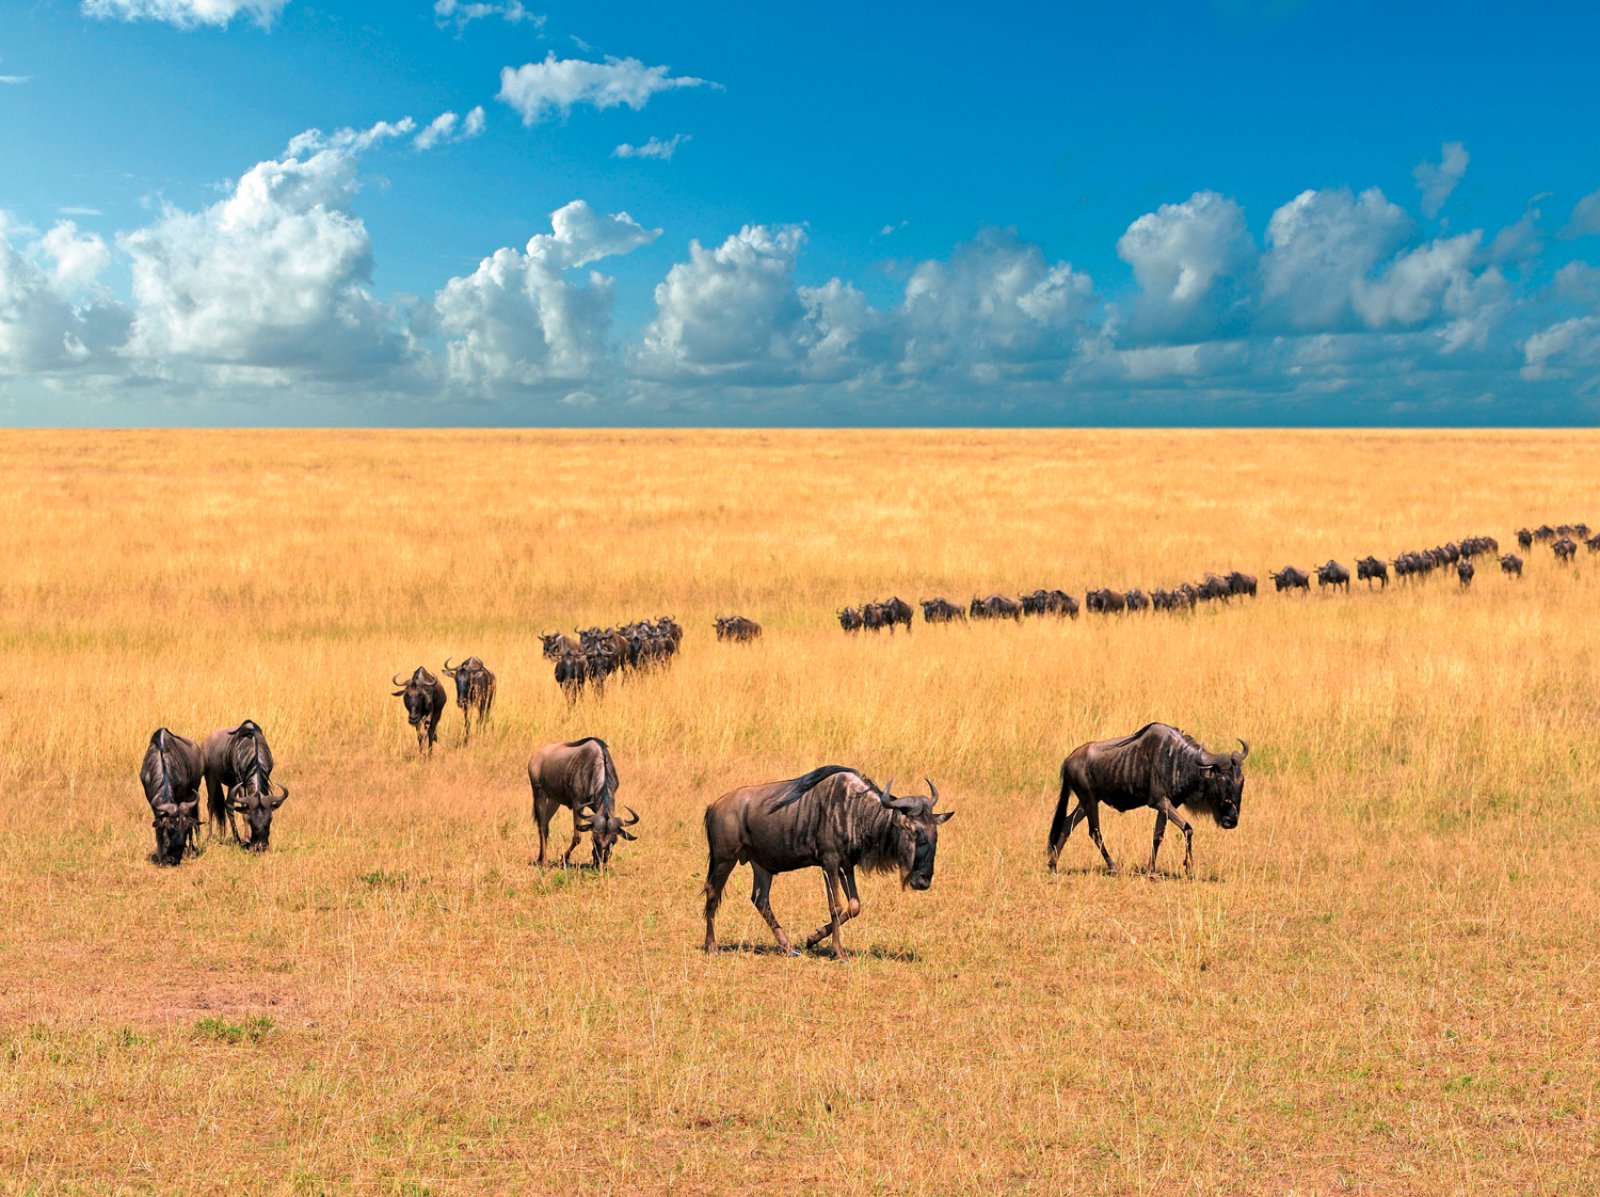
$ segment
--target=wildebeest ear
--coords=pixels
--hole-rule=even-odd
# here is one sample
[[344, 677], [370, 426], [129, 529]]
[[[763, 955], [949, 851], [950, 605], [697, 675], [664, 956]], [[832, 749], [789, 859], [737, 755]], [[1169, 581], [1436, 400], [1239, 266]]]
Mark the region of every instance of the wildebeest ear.
[[955, 811], [947, 811], [932, 815], [932, 822], [937, 825], [947, 822], [954, 815]]
[[392, 691], [392, 695], [398, 697], [405, 697], [405, 691], [403, 690]]

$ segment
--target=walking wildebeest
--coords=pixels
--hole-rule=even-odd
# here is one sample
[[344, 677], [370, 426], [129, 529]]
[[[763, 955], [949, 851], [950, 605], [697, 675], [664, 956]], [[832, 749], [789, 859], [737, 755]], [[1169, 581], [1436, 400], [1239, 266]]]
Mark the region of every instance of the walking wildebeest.
[[[1177, 807], [1186, 805], [1193, 813], [1210, 815], [1225, 831], [1237, 826], [1244, 782], [1241, 766], [1250, 749], [1241, 739], [1242, 752], [1213, 754], [1177, 728], [1153, 722], [1123, 739], [1087, 742], [1072, 751], [1061, 765], [1061, 788], [1048, 839], [1048, 868], [1055, 873], [1060, 852], [1077, 823], [1087, 818], [1090, 835], [1112, 873], [1116, 870], [1099, 830], [1098, 805], [1103, 802], [1121, 813], [1149, 806], [1157, 814], [1149, 871], [1153, 876], [1166, 822], [1173, 821], [1185, 834], [1185, 872], [1192, 878], [1192, 827], [1178, 814]], [[1069, 800], [1075, 796], [1079, 803], [1068, 813]]]
[[1131, 613], [1145, 611], [1151, 608], [1151, 600], [1140, 588], [1130, 588], [1125, 595], [1126, 610]]
[[1309, 592], [1309, 574], [1292, 566], [1285, 566], [1282, 570], [1269, 574], [1275, 584], [1275, 588], [1280, 593], [1285, 590], [1299, 589]]
[[[806, 938], [806, 948], [812, 948], [831, 935], [835, 959], [845, 958], [839, 929], [861, 911], [855, 872], [899, 871], [902, 885], [925, 891], [932, 883], [939, 825], [951, 818], [954, 812], [933, 813], [939, 791], [929, 782], [930, 796], [893, 797], [892, 781], [880, 791], [857, 770], [827, 765], [795, 779], [743, 787], [724, 794], [707, 807], [704, 821], [710, 858], [705, 886], [706, 952], [717, 952], [714, 920], [728, 876], [737, 863], [750, 862], [754, 875], [751, 899], [786, 954], [798, 954], [771, 910], [769, 895], [774, 874], [814, 866], [823, 869], [831, 920]], [[847, 905], [838, 899], [841, 882]]]
[[1457, 570], [1460, 587], [1464, 589], [1470, 587], [1475, 571], [1474, 566], [1470, 558], [1464, 557], [1457, 562]]
[[[225, 823], [233, 839], [252, 851], [261, 852], [269, 848], [272, 815], [290, 795], [288, 789], [280, 785], [278, 795], [272, 792], [271, 773], [275, 762], [259, 725], [248, 719], [235, 726], [216, 730], [205, 740], [202, 751], [208, 810], [214, 831]], [[241, 841], [234, 815], [242, 815], [252, 835], [248, 842]]]
[[842, 629], [845, 633], [857, 633], [864, 625], [862, 613], [855, 608], [846, 606], [843, 610], [835, 611]]
[[1125, 596], [1121, 593], [1105, 588], [1097, 588], [1086, 593], [1084, 606], [1091, 612], [1102, 614], [1119, 614], [1124, 612], [1126, 608]]
[[1315, 568], [1318, 577], [1319, 589], [1330, 585], [1336, 587], [1343, 586], [1347, 593], [1350, 585], [1350, 574], [1347, 568], [1331, 559], [1325, 564]]
[[181, 862], [186, 849], [195, 849], [199, 817], [199, 788], [203, 773], [201, 753], [195, 742], [161, 727], [152, 736], [140, 769], [141, 786], [152, 811], [156, 843], [155, 859], [157, 864], [175, 866]]
[[480, 727], [490, 716], [496, 692], [496, 677], [477, 656], [470, 656], [458, 666], [452, 667], [447, 657], [442, 672], [453, 680], [456, 691], [456, 702], [463, 712], [465, 731], [465, 742], [470, 743], [471, 716], [476, 713]]
[[919, 601], [924, 613], [924, 622], [929, 624], [948, 623], [956, 621], [967, 622], [967, 613], [962, 607], [941, 597]]
[[739, 642], [748, 642], [761, 637], [762, 629], [760, 624], [743, 616], [736, 615], [727, 617], [719, 616], [715, 617], [716, 639]]
[[1524, 549], [1528, 549], [1532, 547], [1534, 539], [1533, 532], [1525, 527], [1518, 530], [1516, 534], [1519, 546]]
[[1522, 577], [1523, 561], [1520, 556], [1508, 553], [1500, 558], [1500, 566], [1503, 572], [1508, 575], [1514, 575], [1518, 578]]
[[446, 704], [446, 692], [441, 682], [423, 666], [418, 666], [409, 680], [402, 683], [396, 674], [391, 683], [402, 688], [393, 691], [393, 696], [402, 697], [409, 722], [416, 730], [420, 755], [431, 755], [437, 736], [437, 728]]
[[1370, 555], [1357, 560], [1357, 578], [1368, 583], [1369, 591], [1373, 581], [1379, 581], [1385, 589], [1389, 579], [1388, 570], [1385, 562]]
[[1257, 591], [1257, 580], [1255, 576], [1236, 570], [1229, 572], [1225, 580], [1228, 585], [1230, 594], [1234, 596], [1243, 596], [1256, 597]]
[[565, 653], [577, 653], [580, 649], [579, 642], [564, 631], [538, 635], [541, 641], [543, 655], [552, 661], [557, 660]]
[[1600, 552], [1600, 532], [1583, 541], [1583, 543], [1588, 550], [1592, 552]]
[[997, 594], [993, 594], [983, 599], [974, 598], [969, 607], [970, 616], [975, 619], [1010, 619], [1020, 622], [1023, 612], [1023, 605], [1019, 600]]
[[1552, 549], [1557, 560], [1564, 562], [1571, 562], [1576, 552], [1577, 545], [1570, 537], [1563, 535], [1552, 544]]
[[538, 867], [545, 867], [549, 825], [557, 809], [565, 805], [573, 814], [573, 837], [560, 863], [566, 868], [584, 830], [592, 832], [592, 865], [597, 869], [609, 862], [617, 838], [636, 839], [626, 828], [637, 824], [641, 818], [630, 808], [625, 807], [632, 818], [624, 820], [615, 814], [615, 793], [618, 786], [617, 772], [605, 741], [591, 736], [576, 741], [546, 745], [535, 752], [528, 761], [527, 769], [532, 795], [532, 808], [539, 838]]

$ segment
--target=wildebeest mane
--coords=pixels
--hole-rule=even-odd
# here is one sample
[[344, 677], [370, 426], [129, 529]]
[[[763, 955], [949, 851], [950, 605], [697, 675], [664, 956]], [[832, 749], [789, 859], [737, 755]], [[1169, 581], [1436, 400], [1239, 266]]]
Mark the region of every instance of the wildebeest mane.
[[607, 797], [614, 797], [619, 784], [617, 772], [607, 744], [602, 738], [592, 736], [565, 743], [564, 747], [577, 748], [589, 743], [598, 745], [602, 752]]
[[1148, 764], [1174, 803], [1181, 803], [1197, 814], [1217, 818], [1215, 799], [1211, 794], [1207, 774], [1201, 771], [1209, 752], [1198, 741], [1180, 729], [1160, 722], [1151, 722], [1131, 735], [1114, 742], [1112, 746], [1118, 748], [1130, 748], [1147, 733], [1154, 730], [1160, 732], [1148, 746]]
[[875, 784], [852, 768], [835, 765], [828, 765], [813, 770], [784, 784], [784, 788], [775, 795], [767, 809], [771, 811], [776, 811], [792, 804], [827, 778], [842, 773], [852, 773], [862, 777], [863, 781], [875, 792], [879, 792]]
[[147, 792], [147, 799], [153, 809], [162, 804], [175, 802], [172, 792], [170, 771], [166, 757], [168, 729], [162, 728], [152, 735], [151, 746], [156, 750], [152, 758], [148, 753], [145, 764], [148, 771], [153, 775], [150, 788], [154, 793]]

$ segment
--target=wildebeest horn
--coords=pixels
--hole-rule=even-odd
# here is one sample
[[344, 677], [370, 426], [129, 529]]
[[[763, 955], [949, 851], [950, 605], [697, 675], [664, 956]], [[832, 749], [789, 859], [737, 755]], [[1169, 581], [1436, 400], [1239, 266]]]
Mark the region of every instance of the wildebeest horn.
[[1237, 741], [1240, 743], [1243, 750], [1239, 758], [1242, 761], [1248, 757], [1250, 749], [1248, 743], [1241, 738]]
[[925, 780], [929, 787], [931, 795], [929, 805], [931, 806], [937, 804], [939, 798], [939, 794], [937, 788], [931, 780], [925, 776]]
[[272, 809], [276, 809], [284, 803], [290, 794], [288, 788], [280, 783], [280, 793], [276, 798], [271, 800], [270, 805]]
[[624, 805], [623, 809], [627, 810], [632, 817], [621, 821], [623, 826], [631, 826], [640, 822], [640, 818], [634, 810], [630, 807]]
[[887, 808], [892, 808], [892, 778], [890, 778], [883, 788], [879, 796], [880, 804]]
[[407, 684], [401, 680], [397, 674], [392, 678], [391, 685], [404, 686]]
[[448, 657], [443, 667], [443, 671], [446, 675], [453, 676], [455, 671], [450, 662]]
[[158, 814], [169, 816], [177, 813], [178, 805], [171, 803], [163, 803], [156, 806], [155, 809]]
[[593, 830], [593, 824], [592, 820], [575, 819], [574, 824], [574, 828], [575, 832], [585, 832]]

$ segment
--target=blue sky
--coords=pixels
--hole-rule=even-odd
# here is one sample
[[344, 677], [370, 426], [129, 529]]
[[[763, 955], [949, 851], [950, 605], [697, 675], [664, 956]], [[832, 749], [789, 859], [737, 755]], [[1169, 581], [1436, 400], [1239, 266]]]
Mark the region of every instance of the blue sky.
[[0, 420], [14, 424], [1593, 424], [1600, 411], [1600, 160], [1591, 126], [1600, 102], [1593, 9], [1552, 5], [1513, 17], [1501, 6], [1229, 0], [1189, 3], [953, 6], [568, 5], [468, 0], [9, 0], [0, 19]]

